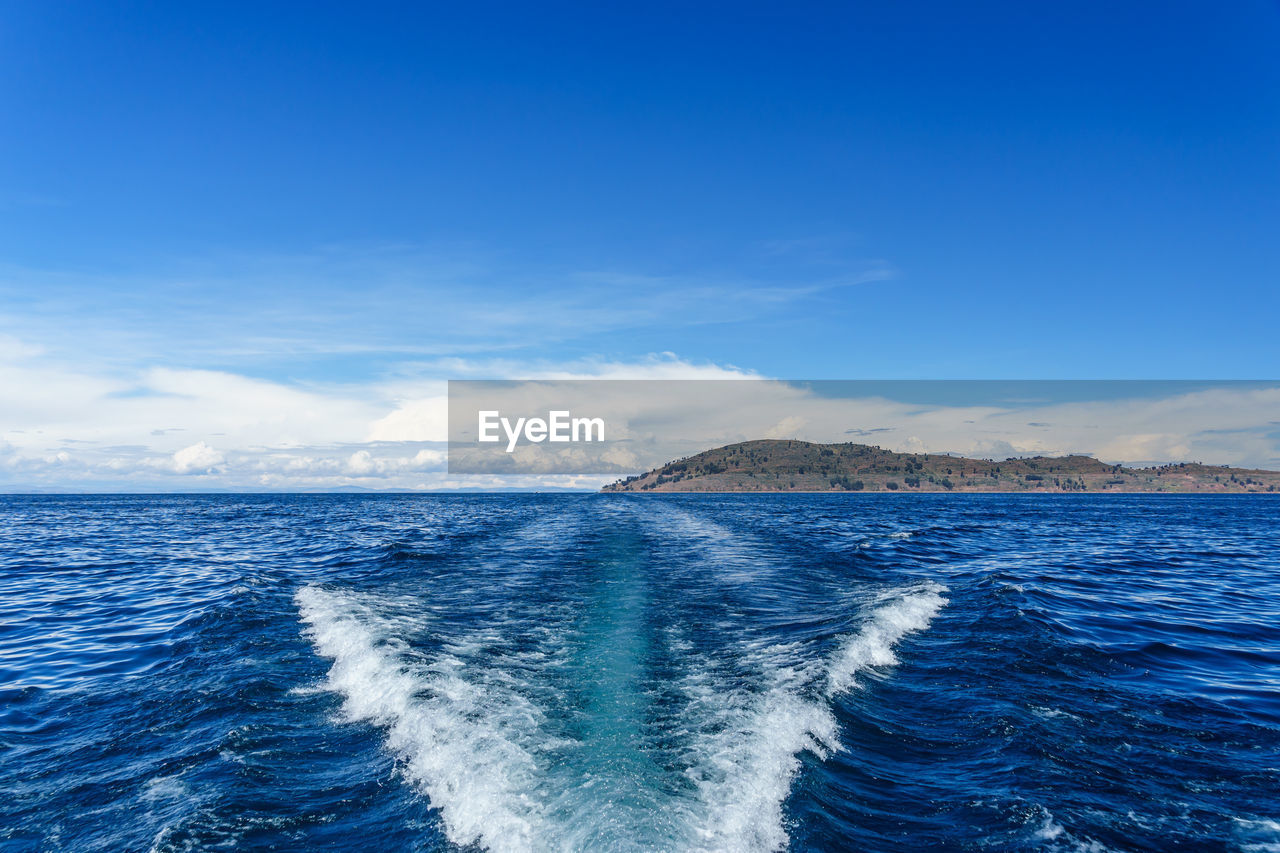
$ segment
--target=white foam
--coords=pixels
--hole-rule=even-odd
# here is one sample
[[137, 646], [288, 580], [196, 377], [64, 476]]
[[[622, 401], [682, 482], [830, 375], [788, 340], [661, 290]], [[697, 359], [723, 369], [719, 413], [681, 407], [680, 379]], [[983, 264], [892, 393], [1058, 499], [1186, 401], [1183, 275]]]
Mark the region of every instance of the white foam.
[[685, 785], [656, 785], [628, 803], [615, 798], [633, 789], [610, 776], [625, 771], [591, 755], [592, 743], [558, 740], [544, 710], [573, 712], [568, 696], [542, 693], [527, 681], [548, 665], [546, 650], [527, 650], [528, 661], [504, 669], [477, 655], [497, 637], [492, 630], [458, 638], [426, 658], [403, 641], [407, 631], [424, 627], [404, 608], [397, 615], [369, 597], [309, 585], [295, 597], [309, 637], [321, 655], [333, 661], [325, 687], [343, 696], [345, 717], [383, 727], [388, 747], [400, 758], [405, 776], [431, 800], [452, 843], [498, 851], [608, 849], [657, 849], [759, 853], [784, 849], [788, 844], [784, 805], [806, 752], [822, 760], [840, 747], [832, 698], [854, 686], [860, 673], [898, 662], [893, 649], [908, 633], [925, 629], [944, 603], [942, 586], [930, 585], [897, 591], [873, 604], [860, 630], [844, 639], [826, 661], [809, 656], [801, 644], [770, 644], [744, 639], [729, 653], [703, 659], [676, 630], [666, 638], [685, 674], [677, 685], [687, 702], [673, 725]]
[[690, 700], [688, 717], [699, 724], [691, 750], [692, 764], [686, 772], [696, 785], [701, 808], [694, 849], [709, 851], [773, 851], [785, 848], [788, 842], [783, 807], [806, 750], [822, 760], [840, 747], [837, 722], [829, 699], [853, 687], [856, 675], [865, 669], [897, 664], [893, 648], [906, 634], [926, 629], [944, 603], [942, 586], [934, 585], [898, 593], [872, 611], [862, 629], [840, 645], [826, 665], [805, 665], [802, 650], [794, 643], [747, 651], [747, 660], [761, 670], [764, 687], [753, 692], [734, 685], [730, 679], [713, 677], [709, 668], [691, 674], [681, 685]]
[[1042, 806], [1037, 807], [1044, 819], [1031, 837], [1035, 840], [1048, 842], [1060, 838], [1065, 832], [1065, 828], [1057, 822], [1050, 811]]
[[1244, 853], [1280, 853], [1280, 821], [1272, 819], [1262, 819], [1254, 820], [1235, 817], [1236, 831], [1238, 842], [1238, 849]]
[[1035, 715], [1044, 719], [1050, 719], [1063, 718], [1080, 721], [1080, 717], [1067, 711], [1060, 709], [1046, 706], [1030, 705], [1029, 710]]
[[691, 675], [682, 686], [690, 701], [688, 715], [698, 726], [690, 750], [690, 765], [685, 773], [695, 786], [699, 806], [689, 845], [695, 850], [744, 852], [780, 850], [788, 844], [782, 808], [806, 749], [823, 758], [836, 747], [836, 721], [827, 704], [806, 697], [802, 686], [808, 679], [803, 671], [780, 667], [769, 674], [772, 682], [761, 691], [751, 691], [725, 683], [704, 673]]
[[700, 554], [708, 559], [697, 568], [702, 579], [711, 579], [730, 586], [743, 586], [759, 582], [767, 575], [781, 568], [779, 564], [764, 557], [759, 549], [752, 548], [750, 539], [708, 519], [677, 509], [665, 507], [663, 513], [652, 517], [649, 522], [669, 535], [682, 538], [690, 545], [689, 554]]
[[827, 696], [834, 696], [856, 687], [858, 674], [869, 668], [892, 666], [899, 663], [893, 648], [908, 634], [926, 629], [946, 601], [941, 594], [946, 588], [936, 584], [929, 584], [923, 588], [903, 594], [876, 608], [864, 626], [854, 635], [845, 640], [829, 664], [826, 689]]
[[318, 652], [333, 661], [327, 684], [343, 696], [346, 717], [385, 727], [388, 747], [402, 759], [404, 774], [425, 793], [440, 814], [448, 840], [460, 845], [479, 844], [492, 851], [521, 851], [533, 849], [536, 829], [541, 817], [538, 801], [532, 796], [540, 770], [536, 752], [541, 711], [516, 692], [465, 678], [460, 659], [445, 654], [429, 663], [415, 664], [404, 658], [404, 645], [378, 631], [370, 610], [351, 595], [313, 586], [299, 589], [295, 600]]

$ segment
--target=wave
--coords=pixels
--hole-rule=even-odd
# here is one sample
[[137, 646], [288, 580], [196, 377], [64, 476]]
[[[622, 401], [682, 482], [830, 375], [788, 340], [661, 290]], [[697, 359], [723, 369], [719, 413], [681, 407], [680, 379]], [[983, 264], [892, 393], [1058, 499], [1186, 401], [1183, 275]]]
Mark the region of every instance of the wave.
[[1280, 821], [1269, 819], [1248, 819], [1237, 817], [1232, 819], [1235, 825], [1238, 847], [1244, 853], [1280, 853]]
[[797, 644], [780, 644], [748, 652], [747, 657], [763, 675], [764, 688], [748, 689], [711, 677], [707, 668], [687, 676], [683, 689], [690, 698], [690, 715], [702, 722], [692, 749], [694, 759], [687, 773], [697, 786], [703, 816], [695, 849], [707, 851], [775, 851], [788, 846], [783, 807], [805, 751], [823, 760], [840, 748], [837, 720], [832, 709], [832, 699], [856, 685], [856, 676], [865, 670], [897, 665], [894, 647], [909, 633], [925, 630], [945, 602], [941, 585], [932, 584], [920, 589], [896, 590], [870, 611], [860, 631], [843, 639], [834, 654], [825, 662], [807, 663]]
[[814, 667], [788, 665], [796, 649], [777, 645], [754, 655], [765, 683], [762, 688], [744, 686], [727, 676], [717, 676], [710, 665], [697, 668], [684, 678], [681, 688], [689, 702], [685, 714], [694, 733], [688, 748], [686, 776], [694, 783], [699, 806], [691, 837], [691, 849], [703, 851], [773, 851], [787, 846], [783, 806], [805, 750], [824, 758], [837, 747], [837, 723], [828, 706], [807, 695]]
[[906, 593], [893, 594], [892, 599], [876, 608], [859, 632], [843, 642], [829, 665], [826, 692], [828, 696], [835, 696], [848, 691], [856, 685], [858, 673], [872, 667], [888, 667], [899, 663], [893, 648], [908, 634], [926, 629], [946, 601], [941, 595], [946, 589], [940, 585], [930, 584], [923, 588]]
[[[823, 760], [840, 747], [833, 699], [854, 687], [863, 673], [897, 664], [894, 648], [908, 634], [926, 629], [944, 603], [941, 586], [930, 585], [892, 592], [870, 607], [859, 630], [841, 640], [828, 659], [807, 659], [802, 644], [743, 643], [718, 659], [698, 655], [677, 635], [668, 644], [683, 673], [676, 686], [681, 699], [666, 733], [678, 745], [662, 764], [670, 777], [644, 793], [643, 801], [621, 802], [614, 795], [628, 787], [610, 777], [626, 767], [590, 756], [593, 744], [561, 737], [549, 715], [573, 710], [534, 702], [530, 685], [488, 661], [475, 660], [464, 641], [430, 657], [417, 656], [398, 633], [417, 627], [353, 594], [309, 585], [296, 592], [296, 605], [319, 654], [332, 660], [326, 686], [342, 695], [345, 718], [383, 727], [388, 748], [401, 759], [404, 776], [430, 799], [451, 842], [499, 851], [633, 847], [745, 853], [780, 850], [789, 845], [784, 806], [805, 752]], [[566, 695], [547, 694], [552, 702], [570, 702]]]
[[317, 652], [333, 661], [327, 684], [343, 696], [346, 718], [382, 726], [387, 732], [387, 746], [403, 760], [403, 773], [425, 793], [439, 812], [448, 838], [461, 846], [480, 844], [493, 851], [519, 851], [531, 849], [539, 817], [539, 804], [531, 798], [538, 772], [538, 727], [543, 713], [518, 693], [495, 684], [474, 683], [463, 677], [461, 659], [446, 654], [418, 666], [405, 659], [403, 641], [380, 630], [374, 611], [351, 595], [308, 585], [297, 592], [295, 600]]

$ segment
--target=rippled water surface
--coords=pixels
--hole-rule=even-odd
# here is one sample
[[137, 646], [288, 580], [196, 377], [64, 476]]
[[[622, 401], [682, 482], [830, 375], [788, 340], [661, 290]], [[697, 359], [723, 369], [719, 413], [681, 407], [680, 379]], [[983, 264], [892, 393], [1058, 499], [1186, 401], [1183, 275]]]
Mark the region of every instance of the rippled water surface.
[[495, 496], [0, 497], [0, 848], [7, 850], [712, 850], [1280, 850], [1280, 500], [1257, 496]]

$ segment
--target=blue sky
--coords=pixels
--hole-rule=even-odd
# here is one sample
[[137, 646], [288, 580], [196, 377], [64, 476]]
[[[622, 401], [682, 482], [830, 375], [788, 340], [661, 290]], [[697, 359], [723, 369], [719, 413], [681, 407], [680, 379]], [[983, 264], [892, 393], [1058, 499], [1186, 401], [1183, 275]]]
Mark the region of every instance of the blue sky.
[[[419, 384], [452, 376], [742, 372], [805, 378], [1272, 378], [1280, 374], [1274, 319], [1280, 315], [1280, 4], [649, 4], [614, 10], [607, 4], [178, 4], [3, 3], [0, 43], [0, 352], [7, 374], [0, 440], [19, 448], [34, 429], [63, 441], [96, 441], [79, 424], [107, 417], [121, 400], [183, 394], [188, 384], [312, 396], [329, 405], [361, 398], [353, 422], [436, 395]], [[128, 430], [167, 430], [138, 413], [123, 417], [111, 441], [168, 455]], [[377, 432], [356, 428], [322, 441], [343, 445]], [[220, 432], [188, 414], [187, 435]]]

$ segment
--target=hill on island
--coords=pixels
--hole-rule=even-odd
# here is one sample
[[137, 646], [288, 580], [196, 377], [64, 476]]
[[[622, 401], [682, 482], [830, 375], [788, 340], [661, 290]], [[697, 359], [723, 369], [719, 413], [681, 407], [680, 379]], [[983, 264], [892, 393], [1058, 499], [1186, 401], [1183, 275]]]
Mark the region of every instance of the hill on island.
[[603, 487], [606, 492], [840, 492], [844, 491], [935, 492], [1111, 492], [1280, 493], [1280, 472], [1189, 463], [1174, 463], [1140, 469], [1107, 464], [1087, 455], [1017, 458], [998, 461], [937, 454], [900, 453], [857, 443], [819, 444], [795, 440], [755, 440], [709, 450]]

